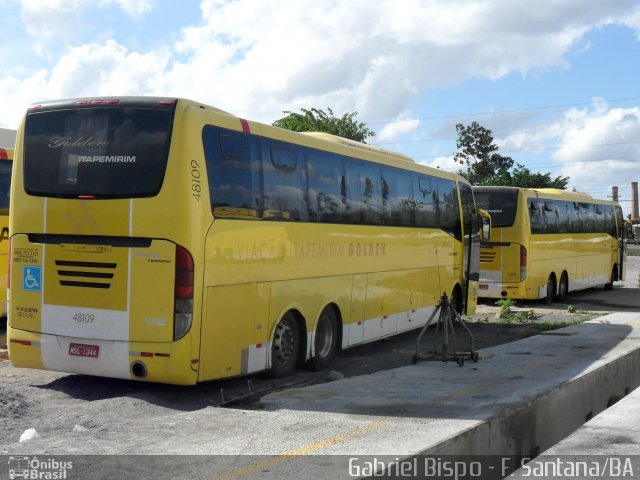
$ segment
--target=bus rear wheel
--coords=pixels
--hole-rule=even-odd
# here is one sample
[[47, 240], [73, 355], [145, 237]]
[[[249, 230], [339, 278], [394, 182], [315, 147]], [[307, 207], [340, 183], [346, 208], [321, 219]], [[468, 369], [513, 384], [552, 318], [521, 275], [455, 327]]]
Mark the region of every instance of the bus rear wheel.
[[560, 283], [558, 289], [558, 294], [557, 296], [558, 300], [565, 300], [568, 293], [568, 278], [566, 273], [563, 273], [561, 277]]
[[610, 282], [605, 284], [604, 287], [605, 290], [609, 291], [613, 289], [613, 283], [617, 278], [617, 270], [615, 265], [612, 270], [610, 278]]
[[328, 367], [331, 361], [334, 357], [337, 349], [338, 331], [338, 324], [334, 310], [330, 307], [326, 307], [322, 312], [318, 320], [314, 337], [314, 355], [308, 364], [315, 370], [321, 370]]
[[297, 321], [294, 314], [289, 311], [281, 320], [278, 324], [275, 331], [271, 351], [271, 372], [274, 377], [283, 377], [292, 373], [296, 366], [298, 358], [300, 346], [300, 334]]
[[546, 296], [544, 300], [546, 304], [551, 304], [556, 294], [556, 283], [554, 275], [550, 275], [547, 282], [547, 289]]

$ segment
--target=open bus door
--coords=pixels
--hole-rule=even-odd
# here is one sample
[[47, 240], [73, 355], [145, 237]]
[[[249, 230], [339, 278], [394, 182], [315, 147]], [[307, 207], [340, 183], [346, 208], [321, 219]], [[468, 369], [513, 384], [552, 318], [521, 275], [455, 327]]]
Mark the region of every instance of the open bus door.
[[478, 209], [476, 214], [472, 216], [470, 229], [465, 231], [465, 281], [463, 287], [464, 306], [463, 311], [468, 315], [473, 315], [476, 310], [479, 284], [480, 264], [480, 247], [481, 241], [488, 241], [490, 237], [491, 219], [489, 213], [482, 209]]

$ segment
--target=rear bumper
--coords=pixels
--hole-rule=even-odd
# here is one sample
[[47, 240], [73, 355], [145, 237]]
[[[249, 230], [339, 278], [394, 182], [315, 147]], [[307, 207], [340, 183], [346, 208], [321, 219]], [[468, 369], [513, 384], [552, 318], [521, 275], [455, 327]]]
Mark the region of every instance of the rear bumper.
[[[10, 360], [15, 367], [44, 369], [64, 372], [161, 383], [189, 385], [195, 384], [197, 380], [197, 363], [191, 364], [191, 334], [187, 335], [178, 341], [167, 343], [131, 342], [89, 339], [42, 334], [7, 327], [7, 341]], [[71, 355], [70, 350], [78, 351], [71, 344], [91, 347], [83, 349], [94, 351], [98, 356], [87, 356]], [[132, 374], [132, 365], [142, 362], [146, 374], [143, 379]]]
[[481, 298], [495, 298], [500, 299], [504, 298], [517, 299], [527, 299], [524, 287], [518, 284], [508, 283], [500, 283], [488, 281], [481, 279], [479, 285], [478, 296]]

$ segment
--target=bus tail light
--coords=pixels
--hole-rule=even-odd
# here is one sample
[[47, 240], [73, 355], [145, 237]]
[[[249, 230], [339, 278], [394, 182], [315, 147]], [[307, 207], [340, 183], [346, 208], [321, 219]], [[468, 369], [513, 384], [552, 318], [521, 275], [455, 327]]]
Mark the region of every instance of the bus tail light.
[[176, 249], [175, 276], [175, 297], [174, 320], [174, 341], [182, 338], [191, 329], [193, 314], [193, 300], [194, 266], [193, 259], [188, 250], [178, 245]]
[[524, 281], [526, 277], [527, 271], [527, 251], [525, 247], [521, 245], [520, 248], [520, 281]]

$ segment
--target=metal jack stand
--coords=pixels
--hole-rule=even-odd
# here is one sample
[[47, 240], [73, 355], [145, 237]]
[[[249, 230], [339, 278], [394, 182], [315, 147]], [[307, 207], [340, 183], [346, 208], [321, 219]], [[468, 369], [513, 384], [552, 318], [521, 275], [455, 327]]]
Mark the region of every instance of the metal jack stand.
[[[420, 360], [435, 360], [439, 359], [443, 362], [450, 360], [455, 360], [459, 366], [463, 366], [465, 359], [470, 360], [474, 363], [478, 362], [479, 357], [478, 353], [474, 350], [474, 345], [473, 336], [466, 324], [451, 304], [446, 294], [443, 294], [436, 308], [429, 318], [427, 322], [421, 330], [416, 341], [416, 352], [413, 359], [413, 363], [417, 363]], [[433, 336], [433, 352], [424, 356], [420, 355], [420, 342], [426, 331], [429, 326], [439, 312], [439, 322], [437, 322]], [[454, 328], [456, 320], [464, 328], [470, 339], [470, 347], [469, 351], [457, 351], [456, 336]], [[436, 338], [441, 329], [442, 333], [441, 350], [439, 353], [436, 347]], [[450, 338], [453, 348], [452, 353], [449, 353], [449, 342]]]

